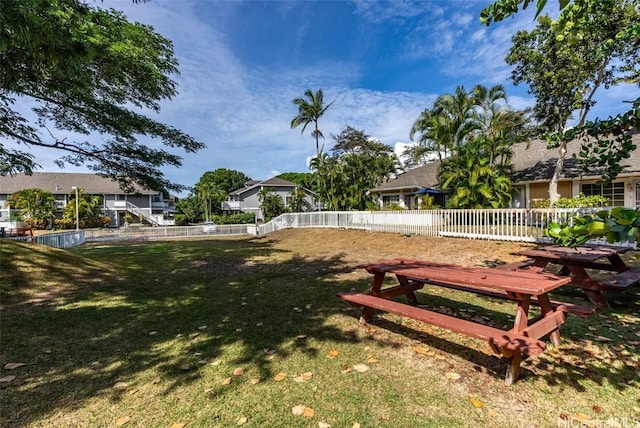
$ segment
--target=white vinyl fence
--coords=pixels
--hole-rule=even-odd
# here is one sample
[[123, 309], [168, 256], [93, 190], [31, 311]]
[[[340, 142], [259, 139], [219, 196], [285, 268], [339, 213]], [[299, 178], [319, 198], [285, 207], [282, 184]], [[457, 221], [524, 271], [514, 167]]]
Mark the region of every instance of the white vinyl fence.
[[[317, 212], [284, 214], [263, 225], [246, 224], [242, 225], [217, 225], [214, 231], [205, 232], [202, 226], [136, 227], [127, 228], [86, 230], [11, 239], [27, 240], [59, 248], [67, 248], [88, 242], [182, 238], [249, 234], [254, 235], [263, 235], [279, 230], [291, 228], [323, 228], [354, 229], [411, 235], [419, 235], [462, 238], [544, 243], [550, 240], [544, 236], [544, 230], [552, 221], [563, 222], [569, 221], [575, 216], [595, 211], [595, 209], [480, 209], [476, 210], [426, 210], [404, 211], [338, 212]], [[631, 243], [623, 243], [619, 245], [636, 246]]]
[[323, 212], [284, 214], [257, 228], [260, 235], [282, 229], [291, 228], [320, 227], [354, 229], [360, 229], [378, 232], [397, 233], [411, 235], [422, 235], [525, 242], [537, 242], [544, 243], [550, 240], [544, 236], [544, 229], [553, 221], [561, 223], [569, 221], [575, 216], [595, 212], [597, 209], [479, 209], [475, 210], [432, 210], [353, 212]]

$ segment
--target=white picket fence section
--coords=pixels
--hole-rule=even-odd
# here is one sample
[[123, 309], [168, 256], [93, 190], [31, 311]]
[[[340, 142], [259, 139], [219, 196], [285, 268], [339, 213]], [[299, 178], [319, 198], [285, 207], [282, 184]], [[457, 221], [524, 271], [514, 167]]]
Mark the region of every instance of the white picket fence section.
[[553, 221], [564, 222], [576, 215], [580, 215], [594, 210], [576, 209], [479, 209], [475, 210], [434, 210], [349, 212], [321, 212], [284, 214], [257, 228], [260, 235], [287, 228], [322, 227], [369, 230], [369, 231], [415, 235], [439, 236], [526, 242], [547, 242], [548, 238], [544, 237], [544, 229]]
[[[284, 214], [262, 225], [247, 224], [241, 225], [218, 225], [212, 232], [205, 232], [201, 226], [136, 227], [113, 229], [82, 230], [78, 232], [69, 232], [11, 239], [27, 240], [60, 248], [67, 248], [88, 242], [182, 238], [251, 234], [252, 235], [264, 235], [279, 230], [293, 228], [322, 228], [357, 229], [376, 232], [443, 237], [458, 237], [462, 238], [545, 243], [550, 241], [544, 234], [544, 230], [552, 221], [561, 222], [571, 221], [573, 217], [595, 211], [595, 209], [478, 209], [476, 210], [420, 210], [410, 211], [324, 212], [292, 213]], [[619, 243], [618, 245], [637, 247], [635, 243]], [[590, 243], [606, 243], [602, 240]]]

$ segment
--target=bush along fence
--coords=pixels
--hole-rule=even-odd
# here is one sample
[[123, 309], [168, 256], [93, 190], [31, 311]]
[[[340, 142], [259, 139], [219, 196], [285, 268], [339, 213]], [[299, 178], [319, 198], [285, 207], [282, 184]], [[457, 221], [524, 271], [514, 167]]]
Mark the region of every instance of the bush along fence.
[[498, 209], [452, 210], [381, 211], [359, 212], [316, 212], [283, 214], [265, 224], [217, 225], [213, 231], [206, 231], [200, 226], [136, 227], [113, 229], [97, 229], [36, 236], [23, 239], [61, 248], [69, 247], [88, 242], [161, 239], [250, 234], [264, 235], [279, 230], [291, 228], [326, 228], [353, 229], [409, 235], [420, 235], [523, 242], [552, 243], [571, 246], [577, 246], [586, 243], [606, 243], [636, 247], [640, 227], [639, 210], [617, 208], [607, 209], [565, 208], [561, 209]]

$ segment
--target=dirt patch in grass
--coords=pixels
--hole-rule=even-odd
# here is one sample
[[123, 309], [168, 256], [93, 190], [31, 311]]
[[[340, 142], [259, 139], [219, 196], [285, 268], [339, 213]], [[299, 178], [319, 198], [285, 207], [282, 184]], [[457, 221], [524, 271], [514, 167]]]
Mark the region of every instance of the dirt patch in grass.
[[258, 242], [270, 241], [275, 247], [296, 251], [301, 254], [318, 255], [325, 254], [329, 255], [342, 254], [345, 260], [358, 263], [374, 262], [381, 259], [403, 257], [453, 263], [462, 265], [493, 266], [525, 258], [517, 253], [522, 249], [532, 247], [532, 244], [437, 237], [370, 232], [357, 230], [311, 229], [287, 229], [254, 239]]

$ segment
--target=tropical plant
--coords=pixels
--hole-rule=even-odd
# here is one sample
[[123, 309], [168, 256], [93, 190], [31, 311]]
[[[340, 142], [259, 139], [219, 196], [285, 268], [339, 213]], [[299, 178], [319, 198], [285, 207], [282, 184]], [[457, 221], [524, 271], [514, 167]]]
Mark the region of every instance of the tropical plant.
[[274, 189], [266, 187], [262, 187], [258, 193], [258, 197], [260, 204], [260, 208], [264, 216], [265, 221], [269, 221], [285, 212], [285, 205], [283, 200], [281, 196], [274, 192]]
[[288, 207], [291, 212], [299, 212], [308, 211], [309, 205], [306, 199], [307, 195], [303, 188], [297, 185], [289, 194], [289, 202]]
[[605, 237], [608, 243], [623, 242], [633, 242], [640, 243], [640, 209], [635, 209], [616, 207], [610, 210], [602, 210], [593, 215], [576, 216], [565, 223], [552, 222], [549, 227], [545, 229], [545, 233], [555, 244], [572, 247], [580, 246], [592, 239]]
[[[557, 202], [553, 204], [553, 208], [586, 208], [603, 207], [609, 205], [610, 201], [608, 198], [598, 195], [585, 196], [582, 192], [579, 195], [572, 198], [561, 197]], [[546, 199], [535, 203], [533, 207], [536, 208], [550, 208], [551, 206], [550, 200]]]
[[[184, 149], [188, 154], [204, 148], [204, 144], [175, 128], [153, 120], [137, 112], [132, 108], [147, 108], [154, 112], [160, 111], [160, 102], [176, 95], [176, 84], [168, 77], [178, 71], [172, 43], [145, 25], [129, 22], [123, 14], [113, 9], [99, 8], [80, 0], [53, 1], [27, 0], [2, 1], [0, 12], [0, 139], [0, 174], [4, 175], [19, 172], [31, 173], [38, 166], [34, 155], [27, 150], [31, 147], [44, 147], [56, 150], [63, 154], [57, 164], [86, 164], [94, 171], [115, 179], [124, 189], [132, 189], [133, 182], [154, 190], [182, 190], [184, 186], [167, 181], [160, 169], [166, 165], [181, 166], [181, 158], [174, 153], [138, 142], [139, 136], [159, 139], [166, 147]], [[29, 118], [13, 107], [16, 102], [20, 105], [33, 105], [34, 119]], [[99, 132], [102, 143], [83, 141], [83, 136]]]
[[376, 186], [396, 172], [399, 166], [397, 157], [393, 153], [392, 148], [370, 137], [363, 131], [357, 131], [348, 125], [339, 136], [333, 136], [337, 143], [333, 150], [333, 157], [323, 154], [312, 159], [310, 166], [315, 178], [313, 189], [317, 198], [328, 210], [364, 210], [376, 204], [374, 196], [369, 193], [370, 189]]
[[293, 118], [290, 125], [292, 129], [302, 125], [302, 129], [301, 133], [303, 133], [308, 125], [313, 123], [314, 128], [310, 135], [316, 140], [316, 155], [319, 156], [322, 152], [322, 148], [319, 144], [319, 138], [324, 136], [318, 127], [318, 121], [332, 104], [335, 100], [324, 106], [323, 91], [320, 89], [314, 93], [310, 90], [306, 90], [304, 94], [306, 98], [296, 98], [291, 102], [298, 107], [298, 112], [297, 116]]
[[491, 139], [483, 138], [477, 138], [457, 148], [455, 154], [442, 162], [438, 170], [438, 178], [440, 189], [451, 189], [451, 194], [448, 200], [448, 208], [501, 208], [507, 206], [511, 198], [511, 163], [491, 163], [496, 157], [492, 150], [492, 145], [487, 143]]
[[6, 202], [7, 206], [11, 209], [19, 210], [20, 218], [27, 223], [31, 228], [42, 229], [46, 228], [54, 216], [55, 208], [55, 199], [52, 193], [41, 189], [34, 188], [32, 189], [24, 189], [12, 194]]
[[[104, 227], [109, 225], [110, 221], [109, 217], [102, 215], [101, 209], [102, 205], [102, 200], [101, 196], [83, 194], [82, 189], [78, 189], [78, 203], [77, 207], [78, 219], [78, 224], [80, 228]], [[76, 203], [75, 194], [72, 194], [64, 210], [62, 219], [56, 219], [56, 226], [60, 228], [73, 228], [76, 224]]]
[[176, 204], [176, 208], [178, 212], [175, 216], [177, 224], [188, 224], [196, 222], [202, 218], [203, 210], [203, 202], [193, 195], [189, 195], [188, 197], [180, 199]]

